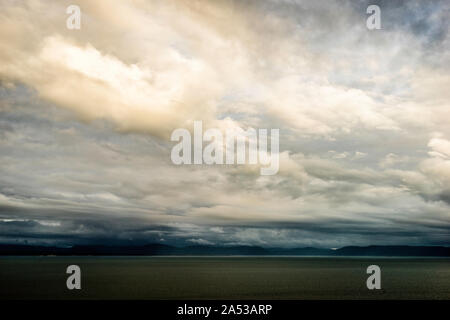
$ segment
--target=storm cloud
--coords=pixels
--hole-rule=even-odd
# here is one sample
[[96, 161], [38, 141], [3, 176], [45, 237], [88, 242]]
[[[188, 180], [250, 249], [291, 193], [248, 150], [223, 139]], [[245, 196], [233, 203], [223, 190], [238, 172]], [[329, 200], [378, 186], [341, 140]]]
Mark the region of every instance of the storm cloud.
[[[0, 243], [78, 244], [163, 243], [182, 245], [192, 244], [337, 247], [347, 245], [389, 244], [448, 245], [450, 240], [450, 47], [449, 27], [450, 7], [448, 1], [305, 1], [297, 0], [221, 1], [77, 1], [82, 13], [81, 30], [66, 29], [66, 7], [74, 1], [1, 1], [0, 11]], [[261, 176], [255, 166], [228, 166], [174, 165], [170, 159], [170, 133], [177, 128], [192, 129], [193, 121], [201, 120], [207, 128], [280, 128], [280, 167], [277, 176]], [[381, 6], [381, 30], [366, 29], [366, 8], [372, 3]]]

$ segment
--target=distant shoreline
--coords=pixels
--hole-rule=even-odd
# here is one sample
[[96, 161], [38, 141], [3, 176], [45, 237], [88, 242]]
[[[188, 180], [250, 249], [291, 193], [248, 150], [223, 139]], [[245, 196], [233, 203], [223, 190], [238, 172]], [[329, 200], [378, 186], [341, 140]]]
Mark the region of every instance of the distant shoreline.
[[0, 255], [0, 259], [3, 258], [76, 258], [151, 258], [175, 258], [173, 259], [182, 258], [221, 258], [256, 258], [254, 259], [262, 258], [266, 259], [287, 258], [296, 258], [313, 259], [317, 258], [330, 259], [357, 259], [361, 260], [368, 259], [389, 259], [396, 260], [403, 259], [407, 260], [414, 259], [450, 259], [450, 256], [377, 256], [373, 255], [359, 256], [335, 256], [319, 255], [315, 256], [309, 255]]
[[151, 244], [139, 246], [104, 246], [90, 245], [66, 247], [21, 245], [5, 245], [0, 245], [0, 256], [165, 256], [169, 257], [184, 256], [215, 256], [226, 257], [230, 256], [277, 257], [295, 257], [299, 256], [308, 257], [370, 257], [374, 256], [379, 257], [450, 257], [450, 247], [442, 246], [368, 246], [364, 247], [352, 246], [348, 246], [337, 249], [328, 249], [308, 247], [298, 248], [266, 248], [254, 246], [192, 246], [180, 247], [158, 244]]

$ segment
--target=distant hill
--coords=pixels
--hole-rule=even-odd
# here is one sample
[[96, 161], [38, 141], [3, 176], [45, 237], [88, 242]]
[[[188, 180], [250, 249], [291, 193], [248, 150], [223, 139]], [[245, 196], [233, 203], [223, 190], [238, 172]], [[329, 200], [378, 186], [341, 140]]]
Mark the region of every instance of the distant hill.
[[267, 255], [318, 256], [422, 256], [450, 257], [450, 247], [438, 246], [369, 246], [365, 247], [349, 246], [334, 250], [309, 247], [299, 248], [264, 248], [256, 246], [195, 246], [177, 247], [160, 244], [149, 244], [141, 246], [106, 246], [90, 245], [67, 247], [37, 246], [25, 245], [0, 245], [0, 255], [3, 256], [11, 255], [15, 256], [22, 255], [26, 256], [33, 255], [59, 255], [63, 256], [78, 255], [107, 256], [117, 255], [120, 256], [128, 256], [183, 255], [244, 255], [248, 256]]
[[450, 247], [434, 246], [374, 246], [362, 247], [352, 246], [348, 246], [335, 250], [335, 254], [341, 256], [446, 256], [446, 257], [450, 256]]

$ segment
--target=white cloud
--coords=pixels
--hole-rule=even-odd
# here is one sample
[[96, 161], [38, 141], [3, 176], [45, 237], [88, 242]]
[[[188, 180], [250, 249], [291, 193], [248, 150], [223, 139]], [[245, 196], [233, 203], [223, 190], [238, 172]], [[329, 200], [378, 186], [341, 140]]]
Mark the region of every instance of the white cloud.
[[[361, 243], [375, 239], [376, 230], [384, 230], [396, 239], [409, 231], [429, 243], [440, 241], [447, 225], [450, 194], [449, 65], [449, 35], [444, 32], [438, 40], [409, 28], [401, 22], [415, 18], [394, 10], [394, 18], [381, 33], [368, 32], [364, 19], [353, 2], [343, 6], [338, 2], [222, 1], [78, 1], [83, 14], [81, 31], [65, 29], [65, 1], [52, 4], [42, 1], [25, 1], [2, 1], [0, 5], [0, 219], [13, 219], [18, 229], [26, 227], [80, 235], [92, 234], [122, 238], [143, 237], [164, 238], [168, 244], [175, 239], [196, 243], [308, 244], [326, 243], [338, 246], [353, 238]], [[205, 127], [216, 127], [222, 130], [239, 127], [280, 128], [280, 170], [274, 177], [261, 177], [257, 166], [173, 166], [170, 161], [170, 132], [179, 127], [191, 129], [193, 120], [203, 120]], [[426, 20], [432, 30], [440, 29], [444, 24], [440, 15], [435, 12], [432, 19]], [[430, 225], [441, 232], [433, 238]], [[419, 241], [413, 236], [405, 237], [410, 241]]]

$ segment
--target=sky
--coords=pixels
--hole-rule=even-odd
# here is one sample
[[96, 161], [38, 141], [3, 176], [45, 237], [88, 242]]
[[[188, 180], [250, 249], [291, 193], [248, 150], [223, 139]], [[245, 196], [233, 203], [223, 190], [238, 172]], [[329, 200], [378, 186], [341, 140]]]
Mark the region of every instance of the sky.
[[[4, 0], [0, 2], [0, 243], [57, 245], [94, 244], [110, 245], [160, 243], [175, 245], [253, 245], [267, 247], [339, 247], [350, 245], [450, 245], [450, 3], [446, 1], [326, 1], [322, 0], [184, 1], [179, 0], [87, 1]], [[280, 169], [276, 175], [262, 176], [257, 165], [174, 165], [171, 160], [171, 133], [178, 128], [192, 129], [194, 121], [202, 121], [204, 128], [278, 128]], [[368, 30], [366, 8], [373, 3], [381, 9], [381, 29]], [[81, 29], [68, 29], [66, 8], [73, 3], [81, 8]]]

